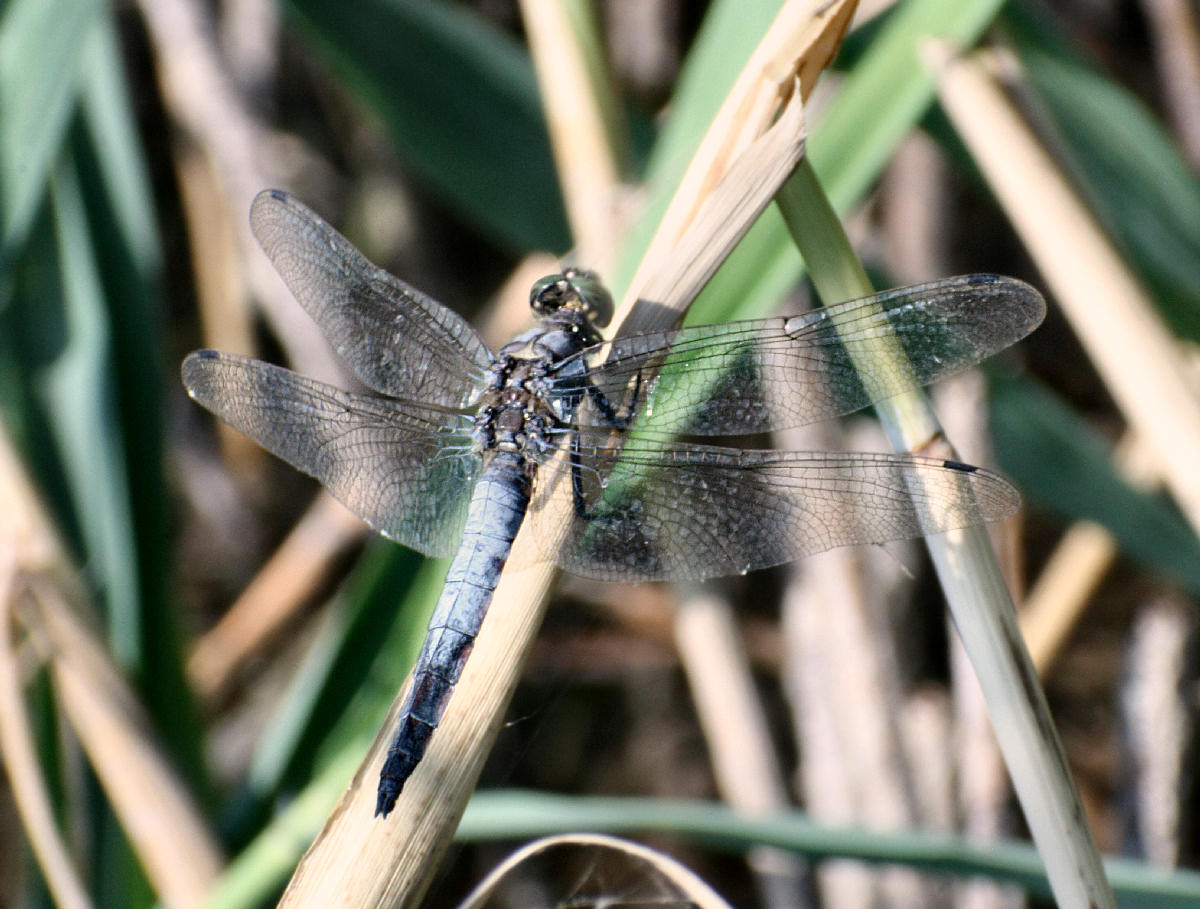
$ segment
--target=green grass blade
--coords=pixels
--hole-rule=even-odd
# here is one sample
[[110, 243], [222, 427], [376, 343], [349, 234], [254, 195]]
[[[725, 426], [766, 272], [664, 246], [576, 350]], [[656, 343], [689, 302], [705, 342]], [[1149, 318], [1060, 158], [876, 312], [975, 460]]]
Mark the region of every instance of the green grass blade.
[[132, 561], [138, 599], [131, 601], [122, 626], [132, 637], [119, 652], [163, 738], [188, 779], [202, 789], [205, 777], [199, 722], [184, 675], [181, 633], [170, 587], [169, 570], [173, 557], [163, 462], [165, 439], [163, 389], [174, 383], [175, 369], [162, 359], [164, 321], [158, 309], [161, 253], [148, 176], [112, 21], [104, 16], [90, 33], [82, 55], [86, 83], [81, 95], [81, 125], [71, 133], [70, 151], [78, 164], [81, 191], [96, 271], [102, 291], [108, 337], [105, 370], [111, 373], [115, 433], [132, 536], [129, 557]]
[[[60, 354], [44, 371], [40, 390], [48, 420], [60, 450], [92, 572], [102, 588], [107, 610], [110, 641], [119, 662], [128, 667], [139, 667], [141, 656], [140, 590], [128, 481], [124, 468], [124, 444], [112, 366], [113, 348], [105, 295], [84, 196], [75, 168], [64, 164], [52, 177], [51, 196], [62, 285]], [[47, 308], [55, 305], [47, 300], [32, 304]]]
[[1067, 520], [1091, 520], [1104, 526], [1113, 534], [1122, 552], [1200, 595], [1200, 545], [1190, 527], [1174, 507], [1159, 496], [1132, 489], [1114, 470], [1108, 446], [1068, 406], [1049, 390], [1031, 380], [992, 379], [989, 389], [990, 424], [999, 464], [1031, 500]]
[[1014, 45], [1045, 117], [1039, 125], [1053, 130], [1052, 140], [1056, 154], [1106, 231], [1152, 291], [1163, 314], [1177, 334], [1200, 341], [1200, 183], [1161, 124], [1139, 99], [1081, 58], [1053, 26], [1021, 4], [1014, 4], [1004, 16]]
[[[979, 682], [1005, 761], [1032, 833], [1047, 866], [1057, 899], [1066, 905], [1115, 905], [1073, 782], [1038, 679], [1016, 623], [1012, 601], [984, 528], [974, 527], [952, 533], [931, 535], [925, 539], [954, 622]], [[804, 160], [780, 195], [780, 203], [820, 295], [827, 302], [862, 296], [873, 291], [815, 174]], [[922, 393], [909, 393], [877, 402], [876, 410], [893, 446], [899, 451], [918, 450], [938, 438], [940, 428]], [[898, 359], [904, 355], [894, 338], [881, 340], [876, 356]]]
[[15, 0], [5, 5], [0, 23], [0, 239], [0, 275], [24, 244], [63, 141], [82, 81], [81, 48], [104, 6], [97, 0]]
[[455, 4], [400, 0], [334, 4], [312, 0], [290, 0], [286, 5], [302, 35], [308, 38], [346, 85], [380, 117], [398, 152], [416, 176], [461, 216], [502, 245], [520, 252], [533, 248], [566, 251], [570, 240], [531, 62], [520, 45]]
[[[759, 844], [795, 851], [816, 859], [843, 857], [874, 863], [898, 864], [928, 872], [964, 877], [981, 876], [1019, 886], [1035, 897], [1047, 899], [1052, 894], [1038, 853], [1026, 844], [1011, 840], [976, 844], [956, 835], [916, 831], [884, 833], [855, 829], [832, 828], [815, 824], [802, 812], [789, 812], [765, 818], [748, 818], [719, 803], [617, 798], [585, 798], [516, 791], [478, 792], [471, 802], [459, 828], [458, 839], [470, 842], [529, 838], [583, 830], [612, 833], [672, 833], [690, 841], [740, 854]], [[1110, 858], [1104, 863], [1122, 905], [1161, 909], [1191, 904], [1200, 899], [1200, 872], [1160, 870], [1135, 861]]]

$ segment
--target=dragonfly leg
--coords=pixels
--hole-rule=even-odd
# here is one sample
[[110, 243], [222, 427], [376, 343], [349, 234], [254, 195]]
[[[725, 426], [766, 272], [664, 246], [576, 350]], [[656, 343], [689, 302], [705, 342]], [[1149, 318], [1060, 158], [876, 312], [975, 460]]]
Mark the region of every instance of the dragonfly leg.
[[603, 392], [593, 384], [587, 385], [587, 393], [608, 426], [621, 431], [628, 429], [637, 413], [641, 404], [642, 376], [640, 372], [636, 376], [633, 396], [626, 409], [624, 417], [618, 413], [617, 409]]
[[[596, 386], [590, 384], [586, 387], [588, 395], [608, 426], [618, 431], [623, 431], [629, 428], [640, 407], [643, 383], [640, 371], [636, 377], [633, 395], [626, 409], [626, 414], [622, 416], [606, 395]], [[579, 446], [579, 433], [577, 429], [572, 435], [569, 453], [569, 462], [571, 466], [572, 495], [574, 512], [578, 518], [589, 521], [594, 519], [596, 512], [588, 510], [583, 488], [582, 467]]]
[[572, 435], [572, 440], [569, 453], [569, 462], [571, 466], [572, 498], [574, 511], [577, 517], [583, 520], [591, 520], [592, 515], [588, 512], [584, 495], [582, 477], [582, 468], [578, 443], [579, 434], [575, 431]]

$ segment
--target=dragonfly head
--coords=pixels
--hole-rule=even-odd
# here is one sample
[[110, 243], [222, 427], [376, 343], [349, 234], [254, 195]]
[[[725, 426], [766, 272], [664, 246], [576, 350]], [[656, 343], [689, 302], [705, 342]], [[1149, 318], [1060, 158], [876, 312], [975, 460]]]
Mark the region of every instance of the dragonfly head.
[[612, 297], [594, 272], [567, 267], [562, 273], [547, 276], [534, 283], [530, 293], [530, 305], [539, 316], [546, 316], [567, 307], [582, 313], [595, 327], [604, 327], [611, 319], [613, 311]]

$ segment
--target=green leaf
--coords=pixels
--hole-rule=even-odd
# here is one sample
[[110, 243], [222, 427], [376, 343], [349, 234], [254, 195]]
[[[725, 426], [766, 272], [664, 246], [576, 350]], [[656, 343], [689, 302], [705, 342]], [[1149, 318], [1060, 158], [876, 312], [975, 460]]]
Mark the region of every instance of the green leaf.
[[[874, 863], [897, 864], [928, 872], [965, 877], [979, 876], [1020, 886], [1032, 895], [1049, 899], [1051, 895], [1041, 860], [1033, 846], [1018, 841], [992, 841], [983, 846], [958, 835], [912, 831], [886, 833], [824, 826], [814, 823], [803, 812], [789, 811], [763, 818], [748, 818], [721, 804], [691, 801], [617, 798], [585, 798], [516, 791], [495, 791], [475, 794], [463, 818], [457, 836], [466, 841], [525, 839], [581, 830], [622, 834], [654, 832], [673, 834], [693, 842], [739, 854], [759, 845], [768, 845], [820, 859], [842, 857]], [[1194, 904], [1200, 899], [1200, 874], [1193, 871], [1168, 872], [1139, 862], [1109, 858], [1104, 865], [1122, 906], [1166, 908]]]
[[173, 553], [163, 463], [165, 440], [163, 389], [175, 387], [177, 368], [163, 359], [165, 320], [160, 310], [159, 268], [162, 256], [147, 170], [125, 80], [119, 45], [112, 21], [106, 15], [94, 28], [84, 49], [85, 85], [81, 92], [82, 127], [73, 131], [70, 150], [81, 174], [81, 188], [110, 331], [110, 369], [113, 377], [121, 458], [133, 534], [132, 549], [139, 598], [132, 607], [137, 617], [127, 616], [135, 657], [126, 664], [161, 736], [189, 781], [203, 792], [205, 776], [199, 721], [183, 671], [184, 658], [178, 610], [169, 585]]
[[[160, 251], [140, 137], [132, 115], [119, 43], [107, 8], [100, 3], [42, 3], [34, 16], [20, 2], [7, 7], [0, 43], [25, 38], [15, 57], [0, 53], [0, 97], [16, 117], [0, 126], [4, 142], [26, 142], [22, 157], [3, 161], [19, 167], [21, 183], [4, 183], [5, 201], [18, 203], [5, 209], [7, 273], [0, 362], [4, 414], [46, 499], [97, 593], [115, 659], [130, 675], [156, 723], [158, 733], [193, 784], [204, 785], [199, 727], [183, 677], [179, 634], [168, 583], [171, 540], [161, 459], [164, 446], [161, 396], [168, 370], [160, 356], [162, 323], [155, 309]], [[26, 103], [44, 105], [40, 112], [23, 108]]]
[[1110, 447], [1053, 393], [1032, 380], [994, 379], [990, 384], [991, 427], [999, 466], [1019, 485], [1030, 501], [1068, 520], [1090, 520], [1103, 525], [1114, 535], [1122, 552], [1200, 594], [1200, 543], [1186, 522], [1163, 497], [1134, 489], [1116, 473], [1111, 460]]
[[87, 551], [90, 568], [102, 588], [108, 607], [110, 639], [118, 660], [127, 667], [140, 663], [140, 594], [128, 480], [124, 468], [124, 444], [112, 370], [113, 350], [105, 294], [78, 173], [72, 166], [61, 166], [51, 178], [51, 198], [63, 292], [61, 352], [42, 372], [39, 391], [44, 409], [62, 455], [66, 474]]
[[1141, 275], [1176, 333], [1200, 341], [1200, 183], [1154, 115], [1131, 93], [1081, 58], [1052, 23], [1020, 3], [1010, 7], [1004, 18], [1035, 95], [1045, 107], [1039, 125], [1051, 131], [1054, 151], [1119, 249]]
[[367, 0], [357, 3], [330, 3], [319, 0], [288, 0], [286, 6], [302, 35], [309, 39], [337, 76], [380, 117], [401, 157], [417, 176], [462, 217], [503, 246], [522, 252], [532, 248], [565, 251], [571, 243], [529, 54], [518, 43], [455, 4], [422, 0]]
[[83, 46], [103, 7], [99, 0], [13, 0], [4, 7], [0, 27], [0, 239], [0, 275], [24, 243], [38, 207], [46, 192], [48, 180], [76, 103], [82, 75]]
[[283, 702], [260, 737], [249, 775], [248, 787], [258, 800], [276, 796], [282, 788], [299, 786], [349, 741], [373, 733], [412, 665], [421, 646], [431, 608], [423, 608], [431, 587], [434, 600], [440, 591], [446, 568], [442, 562], [425, 562], [419, 555], [385, 540], [375, 540], [367, 547], [333, 613], [308, 653]]
[[[1002, 0], [911, 0], [892, 13], [839, 88], [833, 103], [811, 129], [807, 155], [836, 211], [843, 217], [863, 198], [890, 159], [897, 145], [927, 112], [934, 100], [933, 78], [919, 58], [920, 47], [930, 37], [944, 37], [968, 47], [976, 41], [1002, 6]], [[708, 43], [708, 19], [681, 78], [671, 118], [655, 151], [649, 175], [654, 193], [676, 185], [686, 164], [739, 67], [753, 49], [778, 4], [716, 3], [709, 17], [726, 16], [737, 22], [713, 19], [732, 35], [723, 46], [724, 33], [714, 27]], [[698, 324], [767, 315], [802, 277], [804, 268], [781, 218], [772, 213], [761, 219], [724, 264], [690, 310], [687, 321]], [[633, 232], [625, 263], [636, 261], [652, 227], [642, 225]], [[645, 218], [656, 224], [665, 202], [654, 196]], [[736, 23], [744, 19], [759, 30], [744, 35]], [[629, 277], [632, 268], [626, 263], [621, 273]]]

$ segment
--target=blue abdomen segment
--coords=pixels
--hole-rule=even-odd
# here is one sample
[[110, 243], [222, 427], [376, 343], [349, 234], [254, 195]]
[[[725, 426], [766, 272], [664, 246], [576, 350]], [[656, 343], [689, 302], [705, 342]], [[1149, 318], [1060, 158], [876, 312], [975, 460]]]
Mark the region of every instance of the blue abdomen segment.
[[472, 497], [462, 541], [447, 574], [445, 585], [434, 611], [420, 655], [413, 670], [413, 683], [400, 714], [398, 729], [381, 772], [377, 800], [376, 816], [386, 817], [423, 754], [460, 677], [529, 503], [531, 485], [518, 455], [499, 451], [478, 481]]

